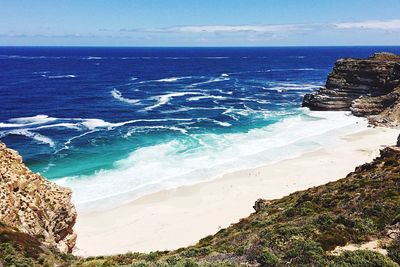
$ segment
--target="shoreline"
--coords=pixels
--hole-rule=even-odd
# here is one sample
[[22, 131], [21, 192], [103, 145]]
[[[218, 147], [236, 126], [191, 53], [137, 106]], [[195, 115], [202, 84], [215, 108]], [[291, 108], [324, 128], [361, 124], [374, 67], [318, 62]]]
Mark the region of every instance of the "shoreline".
[[[142, 148], [130, 153], [127, 157], [114, 163], [114, 168], [98, 172], [80, 179], [74, 179], [62, 178], [54, 181], [60, 185], [71, 188], [73, 192], [73, 201], [79, 213], [97, 211], [105, 211], [131, 202], [144, 196], [166, 190], [172, 190], [182, 186], [189, 186], [214, 180], [228, 173], [260, 167], [296, 157], [322, 148], [334, 146], [340, 142], [340, 136], [366, 129], [368, 124], [366, 119], [353, 116], [347, 112], [311, 111], [305, 110], [303, 114], [298, 114], [271, 125], [243, 132], [218, 135], [208, 134], [190, 135], [187, 140], [178, 138], [161, 144]], [[193, 149], [186, 142], [200, 142], [200, 146]], [[193, 150], [188, 154], [180, 152], [184, 149]]]
[[258, 198], [273, 199], [281, 197], [296, 191], [324, 184], [344, 177], [357, 166], [371, 160], [378, 155], [379, 150], [382, 146], [395, 144], [399, 130], [384, 128], [368, 128], [357, 132], [338, 136], [343, 142], [335, 146], [305, 153], [297, 157], [280, 161], [259, 167], [231, 172], [223, 175], [213, 180], [162, 191], [144, 196], [111, 210], [88, 212], [79, 214], [75, 229], [78, 235], [77, 245], [75, 251], [75, 255], [88, 256], [116, 254], [130, 251], [139, 252], [146, 252], [158, 250], [169, 250], [197, 243], [200, 238], [216, 233], [219, 229], [224, 228], [253, 212], [252, 206]]

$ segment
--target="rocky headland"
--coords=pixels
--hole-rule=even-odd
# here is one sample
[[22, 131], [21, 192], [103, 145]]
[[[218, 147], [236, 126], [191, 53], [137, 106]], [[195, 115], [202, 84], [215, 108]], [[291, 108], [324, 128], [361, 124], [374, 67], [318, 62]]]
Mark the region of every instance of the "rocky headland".
[[2, 143], [0, 143], [0, 222], [19, 231], [33, 236], [37, 238], [45, 245], [51, 247], [55, 247], [62, 252], [71, 252], [76, 242], [76, 235], [73, 230], [77, 214], [71, 200], [71, 191], [47, 180], [38, 174], [30, 171], [25, 165], [21, 157], [16, 151], [9, 149]]
[[366, 59], [355, 59], [351, 58], [341, 59], [337, 61], [333, 70], [329, 75], [324, 87], [313, 93], [304, 95], [303, 106], [308, 107], [312, 110], [350, 110], [354, 115], [368, 117], [372, 125], [382, 125], [396, 127], [400, 125], [400, 56], [388, 53], [377, 53]]

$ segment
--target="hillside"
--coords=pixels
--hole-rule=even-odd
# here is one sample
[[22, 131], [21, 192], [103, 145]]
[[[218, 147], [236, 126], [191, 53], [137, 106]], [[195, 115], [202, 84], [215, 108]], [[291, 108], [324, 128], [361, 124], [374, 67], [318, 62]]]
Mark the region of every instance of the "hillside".
[[[217, 234], [203, 238], [197, 245], [168, 252], [156, 252], [148, 254], [130, 253], [122, 255], [84, 259], [60, 253], [46, 248], [33, 236], [24, 234], [3, 225], [0, 232], [0, 255], [4, 266], [29, 266], [50, 264], [50, 266], [138, 266], [288, 266], [398, 266], [400, 257], [400, 147], [388, 147], [381, 151], [381, 156], [370, 163], [357, 167], [355, 171], [341, 180], [292, 194], [281, 199], [267, 201], [259, 199], [254, 205], [256, 212], [227, 228], [220, 230]], [[377, 252], [364, 250], [348, 251], [354, 244], [378, 244]]]

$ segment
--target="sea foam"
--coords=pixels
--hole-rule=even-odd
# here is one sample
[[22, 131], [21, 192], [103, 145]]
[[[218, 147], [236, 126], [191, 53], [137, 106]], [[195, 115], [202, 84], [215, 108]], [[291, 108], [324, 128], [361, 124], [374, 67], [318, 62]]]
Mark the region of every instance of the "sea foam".
[[288, 118], [282, 121], [266, 127], [254, 129], [241, 133], [214, 134], [210, 133], [200, 134], [186, 134], [180, 138], [156, 145], [140, 148], [134, 151], [126, 158], [115, 163], [115, 168], [111, 170], [102, 170], [93, 175], [68, 178], [64, 178], [57, 182], [72, 188], [74, 192], [74, 201], [80, 210], [102, 207], [111, 207], [147, 194], [161, 190], [206, 181], [224, 173], [241, 169], [254, 167], [295, 156], [339, 141], [339, 134], [360, 129], [367, 125], [366, 121], [343, 112], [306, 112], [302, 114]]

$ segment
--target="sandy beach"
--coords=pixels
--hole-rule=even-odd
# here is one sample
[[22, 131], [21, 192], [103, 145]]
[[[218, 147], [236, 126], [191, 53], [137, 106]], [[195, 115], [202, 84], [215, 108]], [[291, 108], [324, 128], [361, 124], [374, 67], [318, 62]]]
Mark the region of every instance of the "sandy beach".
[[75, 228], [78, 236], [75, 254], [86, 256], [116, 254], [130, 251], [141, 252], [146, 252], [158, 250], [169, 250], [193, 244], [205, 236], [216, 233], [220, 229], [226, 227], [253, 212], [252, 206], [258, 198], [271, 199], [279, 198], [292, 192], [323, 184], [344, 177], [357, 166], [371, 160], [379, 154], [379, 150], [385, 145], [394, 145], [399, 132], [398, 130], [383, 128], [368, 128], [358, 132], [341, 136], [342, 142], [332, 148], [319, 150], [301, 155], [295, 158], [252, 169], [232, 172], [211, 181], [189, 186], [185, 186], [148, 195], [113, 209], [79, 214]]

